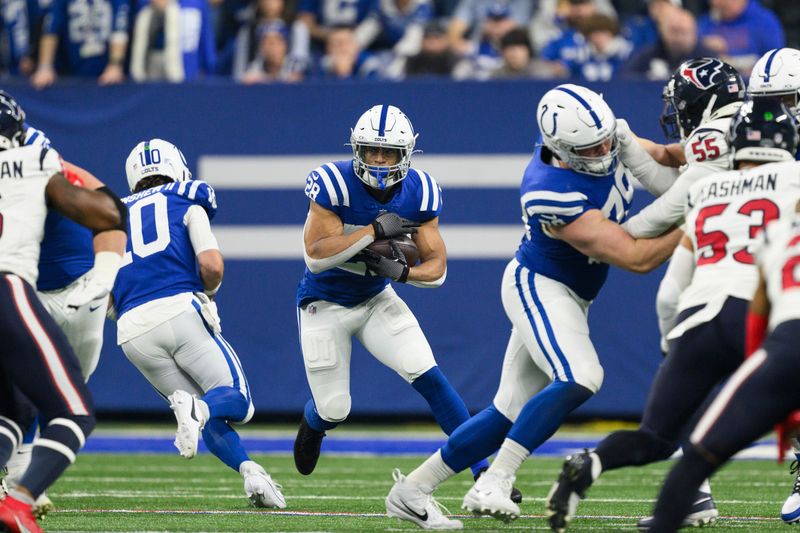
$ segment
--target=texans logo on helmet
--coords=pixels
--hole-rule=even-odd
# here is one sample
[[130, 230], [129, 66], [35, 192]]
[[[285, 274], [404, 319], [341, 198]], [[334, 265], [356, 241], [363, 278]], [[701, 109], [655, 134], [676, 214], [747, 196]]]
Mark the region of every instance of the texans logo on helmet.
[[721, 82], [723, 80], [716, 79], [718, 74], [722, 74], [723, 63], [719, 59], [713, 58], [708, 58], [696, 62], [692, 62], [689, 66], [685, 67], [681, 70], [681, 75], [702, 90], [706, 90]]

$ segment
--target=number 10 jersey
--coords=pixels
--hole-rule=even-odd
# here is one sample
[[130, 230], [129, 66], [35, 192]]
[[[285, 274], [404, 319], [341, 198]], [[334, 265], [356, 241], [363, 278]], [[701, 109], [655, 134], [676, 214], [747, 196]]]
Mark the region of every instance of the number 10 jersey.
[[118, 316], [122, 317], [127, 311], [150, 301], [183, 293], [202, 292], [204, 287], [199, 274], [194, 252], [185, 221], [186, 213], [192, 205], [200, 205], [212, 220], [217, 208], [214, 190], [206, 182], [194, 180], [180, 183], [171, 183], [144, 190], [121, 199], [129, 209], [128, 228], [129, 237], [124, 258], [113, 289], [114, 304]]

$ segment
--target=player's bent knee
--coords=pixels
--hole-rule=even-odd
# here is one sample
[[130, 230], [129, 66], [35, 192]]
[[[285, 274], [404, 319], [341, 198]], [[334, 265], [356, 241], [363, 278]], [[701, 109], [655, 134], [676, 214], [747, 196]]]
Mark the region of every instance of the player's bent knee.
[[574, 370], [574, 381], [580, 385], [590, 390], [593, 394], [598, 392], [602, 385], [604, 378], [604, 371], [602, 367], [599, 363], [594, 364], [588, 364]]
[[349, 414], [351, 407], [351, 398], [349, 394], [339, 394], [316, 404], [318, 413], [322, 419], [329, 422], [338, 423], [344, 421]]
[[234, 422], [237, 424], [242, 425], [247, 423], [251, 420], [254, 415], [255, 411], [254, 404], [251, 402], [249, 402], [247, 412], [244, 418], [240, 421]]

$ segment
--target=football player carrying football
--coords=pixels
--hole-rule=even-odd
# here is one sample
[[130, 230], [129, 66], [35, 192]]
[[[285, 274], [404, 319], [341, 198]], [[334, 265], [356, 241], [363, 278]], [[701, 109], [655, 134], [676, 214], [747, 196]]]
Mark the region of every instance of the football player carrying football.
[[[409, 167], [417, 136], [406, 114], [392, 105], [376, 105], [364, 113], [351, 131], [352, 159], [328, 163], [315, 168], [307, 177], [305, 192], [310, 202], [304, 233], [306, 270], [297, 290], [298, 325], [304, 362], [312, 397], [307, 403], [295, 443], [294, 458], [298, 472], [308, 475], [315, 469], [325, 431], [333, 429], [347, 418], [351, 408], [350, 385], [351, 338], [356, 337], [375, 358], [396, 372], [426, 399], [438, 424], [448, 435], [470, 417], [465, 405], [437, 365], [432, 350], [411, 310], [393, 290], [390, 280], [426, 288], [440, 287], [446, 278], [446, 249], [438, 228], [443, 193], [435, 180], [424, 171]], [[407, 264], [403, 257], [387, 258], [367, 248], [376, 240], [396, 238], [412, 232], [421, 258], [418, 265]], [[424, 523], [436, 525], [442, 515], [430, 500], [420, 514]], [[475, 476], [488, 466], [484, 456], [472, 461]]]

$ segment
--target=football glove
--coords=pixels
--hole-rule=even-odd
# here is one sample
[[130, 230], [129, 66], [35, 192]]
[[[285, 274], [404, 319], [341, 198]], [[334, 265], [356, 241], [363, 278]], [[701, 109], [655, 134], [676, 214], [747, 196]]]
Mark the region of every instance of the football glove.
[[66, 314], [71, 314], [76, 312], [80, 307], [96, 300], [100, 300], [106, 297], [110, 292], [112, 287], [106, 283], [102, 283], [96, 280], [94, 276], [85, 276], [80, 281], [75, 288], [66, 295], [64, 303]]
[[420, 225], [420, 223], [406, 219], [394, 213], [385, 212], [378, 215], [372, 223], [375, 233], [375, 240], [390, 239], [404, 234], [415, 233]]
[[201, 301], [200, 310], [201, 314], [206, 323], [215, 335], [221, 333], [221, 318], [219, 317], [217, 304], [204, 293], [195, 293], [196, 298]]
[[393, 251], [394, 259], [390, 259], [372, 251], [367, 249], [362, 250], [357, 257], [358, 261], [363, 261], [370, 272], [377, 276], [384, 277], [399, 282], [406, 283], [409, 272], [409, 267], [404, 255], [394, 241], [389, 241]]

